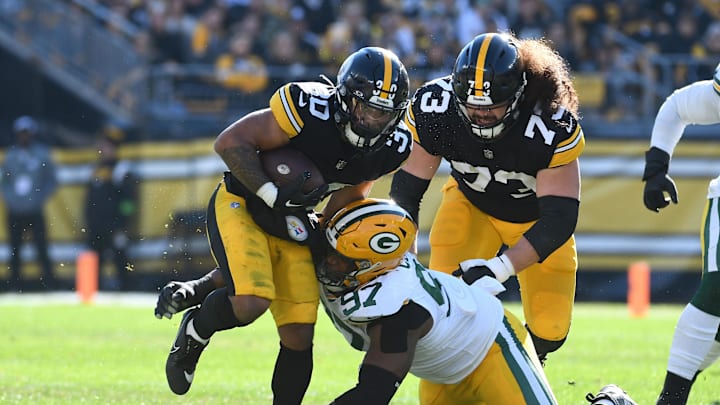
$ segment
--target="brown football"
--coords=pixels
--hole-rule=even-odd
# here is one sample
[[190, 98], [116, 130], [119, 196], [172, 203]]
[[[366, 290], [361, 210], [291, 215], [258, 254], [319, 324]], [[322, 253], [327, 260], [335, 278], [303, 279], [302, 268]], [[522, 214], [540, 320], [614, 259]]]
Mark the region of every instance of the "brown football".
[[325, 182], [323, 177], [316, 165], [302, 152], [291, 147], [287, 146], [260, 152], [259, 156], [265, 172], [272, 181], [279, 187], [281, 187], [291, 182], [306, 171], [309, 172], [311, 177], [306, 181], [303, 187], [303, 192], [309, 192], [318, 187], [322, 186]]

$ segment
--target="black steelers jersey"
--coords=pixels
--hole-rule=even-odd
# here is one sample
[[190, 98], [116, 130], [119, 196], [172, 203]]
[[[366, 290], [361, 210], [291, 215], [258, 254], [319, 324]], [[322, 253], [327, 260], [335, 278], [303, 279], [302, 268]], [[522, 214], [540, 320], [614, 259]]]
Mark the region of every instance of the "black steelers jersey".
[[406, 112], [405, 123], [415, 141], [431, 154], [442, 157], [450, 163], [452, 176], [457, 182], [462, 193], [478, 208], [492, 216], [506, 221], [518, 223], [535, 220], [540, 216], [536, 193], [536, 174], [542, 169], [556, 167], [572, 162], [582, 153], [585, 143], [581, 127], [573, 114], [563, 109], [550, 116], [536, 111], [521, 111], [519, 118], [500, 139], [490, 142], [483, 141], [466, 129], [453, 99], [451, 77], [447, 76], [427, 83], [417, 90], [413, 97], [411, 107]]
[[290, 145], [300, 150], [308, 156], [319, 169], [327, 183], [331, 185], [331, 189], [337, 189], [339, 185], [356, 185], [366, 181], [372, 181], [399, 168], [408, 157], [412, 146], [412, 140], [407, 131], [396, 131], [383, 148], [366, 155], [358, 151], [345, 140], [336, 123], [334, 116], [337, 108], [334, 102], [335, 88], [327, 84], [316, 82], [295, 82], [284, 85], [270, 98], [270, 107], [277, 121], [290, 138]]

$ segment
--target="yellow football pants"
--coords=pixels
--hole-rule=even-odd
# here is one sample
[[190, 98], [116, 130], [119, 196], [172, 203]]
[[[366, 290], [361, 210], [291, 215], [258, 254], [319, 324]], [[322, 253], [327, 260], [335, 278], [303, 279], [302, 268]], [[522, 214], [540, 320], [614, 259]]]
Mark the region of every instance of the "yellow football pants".
[[207, 223], [209, 240], [213, 256], [225, 279], [231, 295], [253, 295], [271, 300], [270, 310], [278, 326], [294, 323], [316, 323], [319, 300], [319, 289], [309, 248], [268, 234], [255, 223], [246, 209], [244, 199], [227, 191], [222, 181], [211, 198], [208, 208]]
[[504, 319], [497, 337], [485, 358], [475, 371], [458, 383], [450, 385], [438, 384], [425, 380], [420, 381], [419, 386], [420, 404], [425, 405], [506, 405], [510, 404], [517, 405], [529, 404], [548, 405], [558, 404], [534, 350], [531, 338], [519, 319], [506, 310]]
[[[443, 197], [430, 232], [430, 268], [449, 273], [457, 269], [461, 261], [477, 258], [488, 259], [494, 257], [503, 244], [513, 246], [534, 223], [514, 223], [502, 221], [484, 213], [474, 206], [460, 191], [455, 180], [451, 178], [443, 187]], [[577, 255], [574, 237], [573, 236], [541, 263], [537, 263], [520, 272], [517, 277], [519, 284], [525, 320], [528, 326], [536, 336], [546, 340], [557, 341], [564, 339], [569, 331], [575, 294], [577, 263]]]

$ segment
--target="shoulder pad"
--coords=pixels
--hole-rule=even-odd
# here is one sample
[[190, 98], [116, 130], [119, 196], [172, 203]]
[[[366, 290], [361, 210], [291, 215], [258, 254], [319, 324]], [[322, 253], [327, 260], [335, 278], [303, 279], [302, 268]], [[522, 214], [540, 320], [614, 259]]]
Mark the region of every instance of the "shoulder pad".
[[430, 92], [434, 94], [438, 94], [444, 91], [452, 92], [451, 76], [444, 76], [446, 77], [437, 78], [430, 81], [426, 82], [420, 87], [416, 91], [414, 98], [422, 94]]
[[327, 84], [318, 82], [296, 82], [289, 85], [295, 85], [302, 91], [310, 95], [326, 98], [335, 93], [335, 89]]
[[[438, 131], [442, 132], [441, 128], [453, 124], [455, 116], [455, 105], [453, 99], [451, 81], [451, 76], [446, 76], [424, 83], [414, 94], [411, 103], [411, 107], [407, 109], [405, 117], [405, 123], [414, 140], [427, 149], [431, 153], [433, 140], [437, 139]], [[426, 129], [421, 133], [417, 132], [419, 127], [423, 127]], [[448, 116], [452, 116], [448, 122], [446, 120]]]
[[552, 117], [553, 130], [555, 130], [557, 139], [554, 153], [551, 161], [549, 167], [557, 167], [568, 163], [578, 158], [583, 151], [585, 146], [584, 134], [576, 116], [563, 108], [560, 108]]
[[561, 107], [552, 117], [553, 122], [559, 127], [564, 129], [569, 133], [574, 133], [579, 125], [580, 127], [577, 117], [569, 111]]
[[[554, 131], [571, 134], [577, 131], [580, 126], [578, 119], [574, 114], [562, 107], [561, 107], [551, 115], [542, 111], [539, 106], [536, 105], [533, 109], [532, 116], [539, 118], [545, 126], [547, 128]], [[565, 139], [567, 135], [564, 136], [560, 135], [560, 139]]]
[[331, 119], [330, 104], [326, 101], [319, 103], [311, 103], [310, 99], [313, 98], [327, 100], [334, 94], [334, 87], [327, 84], [316, 82], [291, 82], [279, 88], [273, 95], [270, 100], [270, 108], [278, 123], [284, 131], [292, 137], [300, 133], [305, 125], [305, 119], [317, 119], [318, 111], [311, 111], [311, 107], [316, 110], [324, 108], [323, 112], [327, 115], [325, 119]]

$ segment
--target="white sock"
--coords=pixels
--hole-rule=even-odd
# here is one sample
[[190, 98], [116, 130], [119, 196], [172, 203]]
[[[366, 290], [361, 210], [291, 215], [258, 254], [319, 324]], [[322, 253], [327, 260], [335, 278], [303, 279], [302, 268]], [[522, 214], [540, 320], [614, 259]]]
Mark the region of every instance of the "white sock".
[[705, 368], [720, 355], [720, 351], [716, 346], [715, 338], [720, 324], [720, 317], [714, 316], [700, 310], [691, 304], [688, 304], [681, 314], [676, 326], [668, 360], [668, 371], [687, 379], [692, 380], [696, 372]]
[[191, 336], [194, 339], [205, 346], [207, 345], [210, 339], [205, 339], [199, 336], [197, 332], [194, 327], [194, 319], [190, 319], [190, 320], [187, 325], [186, 331], [187, 335]]

